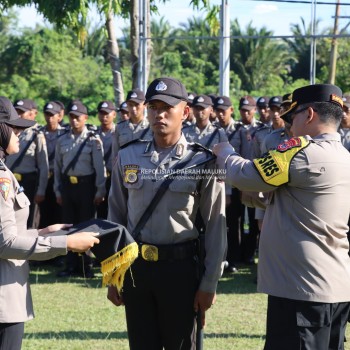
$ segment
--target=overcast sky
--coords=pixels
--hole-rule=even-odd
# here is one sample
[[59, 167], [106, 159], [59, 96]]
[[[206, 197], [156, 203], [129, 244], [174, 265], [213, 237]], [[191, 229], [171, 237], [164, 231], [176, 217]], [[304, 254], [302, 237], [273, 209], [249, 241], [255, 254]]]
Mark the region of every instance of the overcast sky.
[[[311, 15], [311, 4], [283, 3], [276, 1], [233, 0], [229, 0], [229, 4], [230, 20], [237, 18], [241, 26], [246, 27], [250, 21], [254, 27], [259, 29], [264, 26], [273, 31], [275, 35], [286, 35], [290, 34], [290, 25], [293, 23], [301, 24], [300, 18], [303, 17], [308, 25], [310, 21]], [[156, 20], [163, 16], [174, 27], [194, 16], [204, 18], [204, 13], [199, 11], [194, 11], [189, 5], [190, 0], [173, 0], [167, 2], [166, 5], [159, 5], [159, 16], [153, 16]], [[320, 29], [333, 27], [334, 21], [335, 5], [323, 5], [319, 4], [317, 7], [316, 16], [320, 21]], [[43, 17], [37, 14], [34, 7], [19, 8], [20, 22], [23, 26], [35, 26], [35, 23], [43, 23]], [[344, 5], [340, 7], [340, 16], [350, 16], [350, 6]], [[345, 27], [350, 19], [339, 19], [339, 28]], [[212, 0], [210, 4], [221, 5], [221, 0]], [[115, 29], [119, 37], [121, 34], [120, 27]], [[93, 12], [91, 17], [95, 19], [100, 17]], [[325, 2], [331, 2], [336, 3], [338, 0], [322, 0]], [[342, 3], [350, 3], [350, 0], [342, 0]], [[125, 21], [121, 26], [127, 26], [129, 22]], [[119, 19], [117, 23], [121, 23]]]

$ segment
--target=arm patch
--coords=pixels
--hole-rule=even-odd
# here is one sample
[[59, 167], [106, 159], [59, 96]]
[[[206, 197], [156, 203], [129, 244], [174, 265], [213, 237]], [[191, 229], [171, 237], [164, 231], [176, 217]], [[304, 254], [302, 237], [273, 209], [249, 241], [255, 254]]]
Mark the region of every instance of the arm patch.
[[263, 180], [268, 184], [275, 186], [279, 186], [284, 184], [289, 181], [289, 170], [290, 164], [296, 154], [309, 145], [310, 141], [303, 137], [299, 137], [295, 138], [292, 138], [279, 145], [276, 150], [272, 150], [262, 156], [264, 157], [258, 158], [253, 160], [254, 164]]

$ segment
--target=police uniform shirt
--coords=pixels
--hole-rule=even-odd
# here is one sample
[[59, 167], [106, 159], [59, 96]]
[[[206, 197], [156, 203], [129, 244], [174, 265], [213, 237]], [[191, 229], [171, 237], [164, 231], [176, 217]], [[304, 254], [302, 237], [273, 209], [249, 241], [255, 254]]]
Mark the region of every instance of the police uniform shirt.
[[38, 124], [37, 124], [32, 127], [26, 129], [19, 134], [20, 149], [18, 153], [10, 155], [6, 158], [6, 164], [10, 169], [12, 165], [20, 155], [22, 150], [33, 137], [36, 133], [37, 135], [26, 152], [20, 163], [16, 168], [11, 170], [15, 173], [24, 174], [38, 172], [39, 177], [37, 195], [45, 195], [48, 180], [49, 170], [47, 147], [45, 137]]
[[227, 127], [223, 128], [223, 129], [225, 132], [229, 142], [235, 150], [239, 150], [240, 148], [241, 143], [241, 139], [240, 135], [239, 130], [243, 125], [244, 124], [240, 122], [236, 122], [232, 119]]
[[[139, 139], [142, 135], [142, 139], [147, 140], [152, 140], [152, 132], [147, 118], [145, 117], [142, 121], [135, 125], [129, 120], [122, 121], [117, 123], [115, 130], [115, 135], [113, 145], [112, 159], [114, 159], [119, 151], [120, 147], [133, 140]], [[144, 136], [145, 129], [149, 129]]]
[[340, 127], [338, 131], [339, 132], [341, 136], [341, 140], [344, 147], [349, 151], [350, 151], [350, 129], [346, 128], [342, 128]]
[[[206, 225], [205, 242], [206, 247], [205, 274], [200, 287], [202, 291], [214, 292], [221, 273], [221, 264], [224, 258], [226, 242], [225, 196], [223, 183], [219, 183], [215, 176], [207, 176], [201, 181], [193, 178], [175, 179], [171, 184], [141, 231], [140, 241], [152, 244], [175, 244], [198, 238], [198, 231], [194, 225], [195, 217], [199, 207]], [[112, 172], [111, 190], [109, 196], [109, 210], [108, 219], [124, 225], [130, 232], [134, 231], [136, 225], [157, 191], [165, 173], [170, 171], [189, 154], [192, 158], [186, 167], [207, 159], [207, 152], [198, 152], [192, 156], [191, 148], [183, 134], [175, 147], [163, 158], [156, 150], [152, 141], [132, 143], [120, 151]], [[200, 195], [197, 194], [197, 189], [201, 183]], [[214, 170], [214, 164], [210, 163], [209, 168]]]
[[85, 127], [81, 134], [76, 135], [71, 131], [67, 133], [58, 139], [56, 147], [54, 173], [55, 174], [54, 189], [56, 197], [61, 197], [60, 189], [61, 187], [61, 176], [65, 171], [66, 168], [78, 151], [82, 142], [87, 138], [89, 139], [84, 146], [75, 165], [70, 168], [67, 175], [76, 177], [96, 174], [95, 184], [96, 186], [96, 197], [104, 197], [106, 192], [105, 187], [105, 175], [106, 175], [103, 157], [103, 147], [100, 138]]
[[105, 164], [106, 168], [110, 173], [112, 169], [112, 146], [115, 130], [115, 125], [114, 123], [112, 128], [106, 132], [102, 130], [101, 126], [98, 127], [97, 132], [99, 135], [103, 144], [104, 156], [109, 153], [109, 155], [108, 159], [105, 159]]
[[290, 137], [286, 132], [284, 128], [280, 128], [275, 130], [274, 130], [265, 137], [261, 145], [260, 154], [260, 156], [269, 151], [274, 149], [280, 144], [288, 140]]
[[54, 161], [55, 151], [56, 145], [58, 138], [65, 134], [68, 130], [68, 129], [58, 124], [58, 126], [56, 130], [52, 131], [47, 130], [46, 126], [41, 130], [43, 131], [46, 141], [47, 151], [48, 155], [49, 167], [50, 172], [54, 172]]
[[252, 123], [248, 125], [243, 125], [240, 129], [241, 145], [240, 150], [235, 150], [237, 151], [241, 154], [243, 158], [250, 159], [252, 159], [252, 139], [253, 139], [256, 132], [259, 128], [264, 128], [265, 126], [263, 123], [253, 118]]
[[[190, 142], [195, 142], [199, 143], [207, 148], [211, 149], [214, 145], [218, 143], [227, 141], [227, 137], [223, 129], [219, 127], [214, 126], [209, 122], [203, 130], [199, 129], [196, 124], [189, 126], [183, 128], [183, 132], [187, 141]], [[213, 132], [215, 135], [213, 139], [211, 140]], [[210, 141], [210, 144], [207, 143]]]
[[241, 190], [256, 191], [272, 191], [269, 198], [259, 244], [258, 290], [273, 296], [292, 299], [327, 303], [348, 302], [350, 298], [350, 263], [348, 254], [349, 246], [347, 236], [350, 207], [350, 155], [342, 145], [339, 133], [319, 135], [313, 139], [309, 137], [293, 138], [278, 146], [275, 151], [271, 151], [263, 158], [252, 161], [245, 160], [223, 146], [218, 145], [218, 166], [227, 169], [227, 182]]
[[262, 155], [261, 151], [261, 147], [264, 139], [271, 133], [273, 129], [265, 124], [263, 125], [258, 127], [254, 134], [253, 138], [252, 139], [252, 159], [260, 157]]
[[10, 171], [0, 159], [0, 323], [8, 323], [23, 322], [34, 318], [32, 300], [28, 281], [29, 271], [29, 266], [27, 260], [44, 260], [53, 258], [67, 253], [66, 246], [66, 236], [38, 236], [38, 231], [34, 229], [27, 231], [27, 220], [29, 213], [29, 201], [11, 171]]

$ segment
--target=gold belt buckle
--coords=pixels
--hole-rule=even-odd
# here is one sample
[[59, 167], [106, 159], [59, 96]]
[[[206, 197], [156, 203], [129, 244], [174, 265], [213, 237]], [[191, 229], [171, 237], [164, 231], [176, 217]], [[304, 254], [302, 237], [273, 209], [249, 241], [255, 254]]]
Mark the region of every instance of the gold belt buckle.
[[18, 173], [14, 173], [14, 175], [17, 181], [22, 181], [22, 175]]
[[49, 180], [53, 175], [53, 172], [51, 171], [49, 171], [48, 176]]
[[149, 261], [158, 261], [158, 249], [156, 246], [144, 244], [141, 248], [141, 254], [144, 260]]
[[73, 184], [77, 184], [78, 182], [78, 178], [75, 176], [69, 176], [70, 183]]

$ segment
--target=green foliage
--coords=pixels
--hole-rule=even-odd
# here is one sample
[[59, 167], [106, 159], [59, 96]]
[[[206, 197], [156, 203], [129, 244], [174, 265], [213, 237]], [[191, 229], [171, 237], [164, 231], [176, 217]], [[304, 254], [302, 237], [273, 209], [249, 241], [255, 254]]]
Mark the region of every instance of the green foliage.
[[41, 107], [48, 100], [60, 100], [65, 103], [74, 98], [79, 98], [87, 105], [89, 110], [94, 111], [100, 99], [113, 99], [112, 79], [109, 66], [98, 62], [91, 56], [83, 56], [82, 52], [76, 45], [70, 35], [59, 33], [50, 29], [42, 29], [37, 32], [25, 31], [22, 35], [12, 38], [11, 43], [3, 52], [0, 58], [0, 63], [3, 68], [0, 73], [0, 94], [4, 94], [13, 100], [21, 98], [33, 98]]

